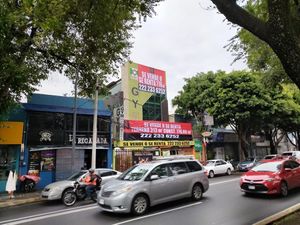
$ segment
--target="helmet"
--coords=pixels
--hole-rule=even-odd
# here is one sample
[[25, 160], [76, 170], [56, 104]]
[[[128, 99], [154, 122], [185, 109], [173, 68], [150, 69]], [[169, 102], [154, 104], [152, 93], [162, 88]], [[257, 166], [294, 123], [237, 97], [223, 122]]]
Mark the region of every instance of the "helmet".
[[95, 170], [92, 168], [90, 168], [89, 171], [90, 173], [94, 173]]

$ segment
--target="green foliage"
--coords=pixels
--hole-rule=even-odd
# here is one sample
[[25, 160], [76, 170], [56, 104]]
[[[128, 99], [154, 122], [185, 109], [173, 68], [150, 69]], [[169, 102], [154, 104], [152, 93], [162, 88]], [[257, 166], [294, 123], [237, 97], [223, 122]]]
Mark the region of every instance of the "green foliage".
[[19, 101], [22, 95], [29, 95], [35, 90], [35, 86], [42, 80], [47, 78], [49, 71], [60, 71], [73, 80], [75, 79], [75, 67], [79, 72], [79, 87], [83, 94], [90, 95], [95, 88], [96, 77], [100, 78], [98, 83], [103, 84], [106, 79], [107, 74], [115, 74], [119, 65], [128, 57], [131, 44], [132, 31], [138, 28], [140, 19], [154, 14], [154, 8], [160, 0], [147, 0], [143, 1], [135, 0], [126, 1], [112, 0], [108, 1], [102, 0], [97, 1], [91, 0], [84, 1], [76, 0], [0, 0], [0, 114], [8, 110], [11, 104]]
[[270, 94], [259, 81], [258, 76], [254, 74], [244, 71], [237, 71], [217, 77], [216, 82], [209, 90], [212, 95], [205, 97], [205, 104], [208, 111], [218, 123], [224, 125], [224, 126], [229, 125], [238, 129], [242, 127], [249, 129], [251, 126], [254, 127], [255, 123], [267, 117], [274, 112], [274, 108]]
[[[268, 86], [270, 85], [274, 87], [280, 83], [290, 83], [292, 82], [290, 78], [286, 73], [278, 57], [267, 43], [263, 41], [245, 29], [243, 28], [239, 30], [237, 35], [233, 38], [228, 46], [230, 51], [236, 56], [235, 61], [242, 59], [246, 60], [248, 65], [250, 69], [261, 72], [263, 75], [263, 82]], [[269, 18], [268, 4], [266, 0], [248, 0], [244, 7], [248, 12], [265, 22], [267, 22]], [[295, 33], [300, 45], [300, 26], [299, 7], [293, 1], [290, 5], [290, 12], [288, 20], [292, 21], [291, 33]]]

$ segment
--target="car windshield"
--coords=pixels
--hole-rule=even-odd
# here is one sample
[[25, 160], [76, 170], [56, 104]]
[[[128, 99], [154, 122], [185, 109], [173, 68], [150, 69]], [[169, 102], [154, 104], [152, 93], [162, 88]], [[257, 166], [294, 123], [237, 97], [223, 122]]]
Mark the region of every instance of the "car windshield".
[[215, 162], [216, 161], [207, 161], [206, 164], [206, 166], [214, 166]]
[[249, 164], [254, 162], [251, 160], [244, 160], [246, 161], [242, 161], [241, 164]]
[[271, 159], [275, 157], [276, 156], [268, 155], [270, 156], [265, 156], [264, 159]]
[[149, 170], [152, 166], [153, 165], [145, 164], [140, 164], [138, 165], [133, 167], [124, 172], [118, 179], [122, 180], [135, 181], [142, 179], [144, 176]]
[[281, 168], [281, 162], [267, 162], [269, 163], [264, 163], [257, 166], [253, 168], [252, 167], [252, 171], [261, 172], [276, 172], [280, 170]]
[[292, 153], [290, 152], [288, 153], [283, 153], [282, 156], [292, 156]]
[[79, 178], [84, 174], [87, 172], [84, 171], [80, 171], [76, 173], [75, 173], [68, 178], [67, 180], [74, 181], [75, 181]]

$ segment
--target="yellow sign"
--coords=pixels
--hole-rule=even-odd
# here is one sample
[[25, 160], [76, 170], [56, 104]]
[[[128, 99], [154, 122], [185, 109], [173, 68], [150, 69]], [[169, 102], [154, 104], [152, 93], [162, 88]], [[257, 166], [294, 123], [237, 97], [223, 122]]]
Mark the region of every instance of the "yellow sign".
[[192, 146], [194, 145], [194, 141], [120, 141], [115, 143], [115, 145], [119, 147], [147, 147], [156, 146], [160, 146], [164, 147], [164, 146], [168, 147], [177, 146], [181, 147], [186, 146]]
[[13, 144], [20, 144], [22, 143], [23, 135], [23, 122], [0, 122], [0, 145], [3, 145], [8, 144], [6, 145]]

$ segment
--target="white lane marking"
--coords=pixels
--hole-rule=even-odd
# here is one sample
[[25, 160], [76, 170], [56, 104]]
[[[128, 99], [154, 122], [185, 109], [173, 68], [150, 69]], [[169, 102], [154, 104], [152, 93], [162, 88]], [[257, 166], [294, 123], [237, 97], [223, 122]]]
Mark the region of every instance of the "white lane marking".
[[195, 203], [188, 205], [183, 206], [168, 210], [156, 213], [151, 214], [128, 220], [113, 224], [111, 225], [119, 225], [124, 224], [135, 221], [140, 220], [142, 219], [151, 217], [167, 213], [174, 211], [175, 211], [186, 208], [201, 204], [202, 204], [202, 202], [198, 202], [196, 203]]
[[78, 212], [85, 211], [96, 208], [98, 208], [97, 204], [92, 206], [90, 206], [86, 207], [86, 206], [74, 208], [72, 209], [67, 209], [54, 211], [47, 213], [43, 213], [25, 217], [22, 217], [14, 219], [2, 221], [0, 221], [0, 224], [12, 225], [25, 223], [35, 221], [44, 219], [58, 216], [63, 215], [70, 214]]
[[235, 181], [241, 180], [239, 179], [241, 178], [237, 178], [229, 180], [213, 183], [208, 184], [211, 186], [221, 184], [230, 182]]

